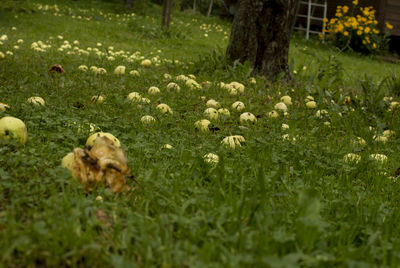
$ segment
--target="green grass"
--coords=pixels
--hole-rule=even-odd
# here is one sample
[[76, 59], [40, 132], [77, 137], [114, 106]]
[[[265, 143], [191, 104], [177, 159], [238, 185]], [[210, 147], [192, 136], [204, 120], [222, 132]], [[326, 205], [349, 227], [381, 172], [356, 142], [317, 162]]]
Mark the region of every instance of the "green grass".
[[[146, 16], [127, 17], [116, 3], [80, 1], [48, 1], [52, 5], [58, 2], [59, 12], [38, 10], [37, 1], [18, 4], [7, 2], [9, 8], [0, 9], [0, 35], [7, 34], [8, 38], [0, 48], [0, 52], [13, 51], [0, 61], [0, 101], [11, 106], [9, 110], [0, 112], [0, 117], [8, 115], [20, 118], [28, 127], [28, 141], [24, 146], [8, 140], [0, 140], [0, 262], [3, 267], [65, 266], [116, 267], [183, 267], [279, 267], [398, 266], [400, 262], [399, 184], [393, 176], [400, 163], [398, 136], [391, 137], [385, 144], [373, 138], [389, 128], [400, 135], [399, 113], [391, 111], [384, 96], [399, 100], [395, 93], [400, 89], [377, 84], [387, 76], [400, 71], [400, 66], [353, 54], [340, 54], [329, 60], [336, 53], [332, 48], [294, 37], [291, 48], [291, 60], [296, 71], [295, 84], [265, 83], [261, 77], [252, 85], [248, 65], [226, 66], [222, 55], [228, 41], [224, 36], [229, 34], [229, 23], [188, 13], [175, 14], [170, 32], [159, 29], [161, 9], [152, 6]], [[142, 186], [129, 179], [132, 192], [114, 194], [101, 185], [88, 192], [60, 164], [62, 157], [77, 147], [83, 148], [90, 131], [88, 123], [117, 136], [126, 152], [131, 173]], [[198, 132], [193, 124], [204, 117], [205, 101], [212, 98], [231, 111], [231, 116], [212, 122], [219, 129], [206, 134]], [[112, 62], [105, 56], [68, 54], [76, 45], [80, 49], [95, 48], [98, 42], [102, 43], [99, 51], [110, 54], [109, 45], [129, 56], [138, 50], [145, 59], [159, 56], [159, 66], [141, 67], [141, 59], [129, 60], [116, 54]], [[179, 93], [166, 91], [166, 85], [173, 80], [164, 79], [164, 72], [172, 76], [194, 74], [197, 82], [211, 81], [211, 85], [200, 90], [190, 90], [183, 82]], [[257, 124], [242, 128], [239, 123], [240, 113], [230, 107], [237, 100], [244, 101], [247, 111], [259, 116]], [[290, 94], [293, 103], [285, 117], [268, 118], [281, 96]], [[228, 135], [242, 135], [247, 140], [242, 147], [232, 150], [223, 146], [220, 142]], [[232, 96], [217, 83], [238, 81], [247, 86], [243, 94]], [[135, 90], [152, 101], [139, 107], [127, 101], [125, 97]], [[140, 77], [112, 74], [118, 64], [140, 72]], [[100, 75], [77, 70], [82, 64], [106, 68], [108, 74]], [[215, 168], [204, 162], [203, 156], [211, 151], [219, 156], [219, 163]], [[174, 115], [160, 115], [155, 108], [158, 103], [166, 103], [174, 110]], [[47, 104], [43, 107], [33, 106], [25, 101], [32, 96], [42, 96]], [[52, 46], [44, 52], [33, 51], [31, 44], [40, 40]], [[342, 159], [348, 152], [362, 155], [359, 163], [348, 163]], [[65, 68], [66, 74], [52, 74], [47, 71], [55, 62]], [[319, 105], [317, 109], [308, 109], [303, 100], [311, 94]], [[100, 94], [106, 96], [106, 103], [89, 105], [91, 96]], [[382, 164], [369, 159], [369, 154], [385, 154], [389, 160]], [[143, 115], [153, 115], [157, 121], [151, 126], [144, 126], [140, 120]], [[146, 91], [152, 85], [161, 89], [160, 95], [150, 96]], [[66, 39], [73, 48], [57, 51]], [[365, 148], [354, 142], [358, 136], [366, 140]], [[315, 116], [316, 111], [324, 109], [329, 113], [321, 118]], [[295, 137], [295, 142], [281, 139], [286, 134]], [[19, 38], [24, 40], [19, 49], [13, 48]], [[351, 96], [352, 104], [344, 104], [344, 96]], [[173, 145], [172, 150], [160, 149], [166, 143]], [[76, 102], [83, 104], [85, 109], [74, 108]], [[290, 126], [289, 130], [282, 130], [282, 122]], [[211, 25], [208, 33], [199, 27]], [[105, 213], [106, 219], [99, 216], [100, 211]], [[103, 202], [95, 201], [101, 195]], [[76, 16], [91, 18], [87, 21]], [[78, 39], [79, 45], [71, 44]]]

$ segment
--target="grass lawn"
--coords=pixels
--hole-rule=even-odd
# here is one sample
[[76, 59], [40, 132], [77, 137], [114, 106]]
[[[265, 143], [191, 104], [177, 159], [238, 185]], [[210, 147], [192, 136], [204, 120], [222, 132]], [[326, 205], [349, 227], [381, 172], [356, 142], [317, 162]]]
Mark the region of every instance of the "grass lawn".
[[[160, 7], [150, 7], [145, 15], [123, 13], [119, 4], [102, 1], [4, 1], [0, 6], [0, 100], [11, 107], [0, 112], [0, 117], [11, 116], [24, 120], [28, 131], [28, 140], [23, 146], [14, 140], [0, 139], [0, 267], [70, 266], [111, 267], [265, 267], [355, 267], [400, 266], [399, 183], [395, 174], [400, 165], [400, 118], [397, 105], [400, 82], [386, 78], [400, 74], [400, 66], [360, 55], [339, 53], [328, 46], [294, 37], [291, 45], [290, 58], [294, 80], [293, 84], [267, 83], [260, 77], [252, 78], [248, 65], [227, 66], [223, 57], [231, 29], [228, 22], [187, 12], [174, 15], [170, 31], [160, 30]], [[114, 193], [101, 184], [88, 191], [61, 164], [61, 159], [75, 148], [83, 148], [90, 134], [97, 131], [109, 132], [117, 137], [126, 153], [131, 173], [140, 185], [128, 178], [129, 191]], [[229, 110], [230, 116], [219, 113], [218, 119], [210, 119], [209, 131], [198, 131], [194, 123], [208, 117], [204, 112], [210, 99], [216, 100], [221, 107]], [[246, 141], [233, 149], [221, 142], [230, 135], [241, 135]], [[126, 97], [130, 92], [137, 92], [151, 103], [129, 101]], [[240, 123], [240, 117], [246, 111], [257, 117], [257, 123]], [[276, 106], [286, 94], [292, 98], [286, 112]], [[192, 87], [188, 83], [175, 78], [180, 75], [191, 76], [201, 87]], [[34, 95], [45, 99], [45, 106], [34, 105], [26, 100]], [[65, 74], [49, 73], [52, 64], [61, 64], [65, 70]], [[174, 113], [161, 114], [156, 106], [162, 103], [168, 104]], [[208, 163], [203, 156], [210, 152], [220, 157], [218, 163]], [[242, 93], [231, 86], [220, 86], [234, 81], [242, 83], [245, 88]], [[155, 122], [145, 125], [140, 119], [146, 115], [154, 116]], [[245, 110], [238, 111], [231, 106], [236, 101], [244, 102]], [[91, 97], [105, 96], [105, 102], [90, 104]], [[115, 67], [126, 66], [125, 75], [114, 74]], [[180, 91], [166, 88], [171, 81], [180, 85]], [[106, 69], [102, 75], [89, 69], [93, 66]], [[153, 85], [161, 91], [153, 95], [147, 91]], [[146, 58], [152, 62], [149, 68], [141, 64]], [[85, 73], [79, 69], [82, 64], [89, 68]], [[315, 106], [305, 100], [314, 98]], [[135, 69], [139, 75], [129, 74]]]

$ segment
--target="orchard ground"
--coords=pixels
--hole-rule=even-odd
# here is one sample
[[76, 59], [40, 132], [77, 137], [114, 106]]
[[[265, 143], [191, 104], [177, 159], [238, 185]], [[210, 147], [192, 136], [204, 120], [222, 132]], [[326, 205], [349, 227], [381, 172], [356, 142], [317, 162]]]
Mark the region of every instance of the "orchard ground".
[[[328, 46], [294, 37], [291, 46], [290, 58], [294, 83], [289, 85], [251, 77], [249, 65], [226, 65], [223, 55], [228, 42], [230, 27], [228, 22], [189, 13], [174, 14], [171, 29], [167, 31], [160, 29], [161, 9], [153, 6], [145, 16], [123, 13], [119, 4], [79, 1], [27, 1], [23, 3], [8, 1], [0, 5], [0, 51], [4, 56], [0, 61], [0, 102], [8, 104], [10, 108], [0, 112], [0, 116], [14, 116], [24, 121], [29, 132], [25, 146], [11, 140], [0, 140], [0, 260], [4, 267], [35, 266], [90, 266], [94, 267], [175, 266], [208, 267], [263, 266], [277, 267], [398, 266], [400, 262], [399, 185], [396, 171], [400, 166], [400, 124], [398, 106], [400, 88], [399, 65], [383, 62], [371, 57], [340, 53]], [[62, 157], [77, 147], [83, 148], [91, 131], [111, 132], [118, 138], [126, 152], [131, 173], [141, 186], [129, 179], [132, 191], [116, 194], [101, 185], [89, 192], [60, 165]], [[230, 116], [219, 114], [218, 119], [210, 119], [209, 131], [203, 132], [195, 128], [195, 123], [208, 117], [204, 113], [211, 98], [230, 111]], [[241, 135], [246, 141], [232, 149], [220, 142], [230, 135]], [[242, 125], [238, 119], [243, 112], [250, 112], [258, 118], [256, 123]], [[135, 91], [151, 102], [132, 103], [125, 97]], [[26, 101], [35, 95], [45, 99], [45, 106], [36, 106]], [[106, 73], [80, 70], [80, 65], [103, 67]], [[218, 155], [220, 161], [215, 165], [206, 162], [204, 156], [210, 153]], [[200, 86], [176, 80], [179, 75], [191, 76]], [[65, 74], [48, 73], [53, 64], [62, 64]], [[225, 85], [235, 81], [245, 85], [244, 93]], [[284, 95], [292, 97], [285, 113], [279, 103]], [[163, 102], [174, 112], [162, 115], [156, 107]], [[236, 101], [244, 102], [245, 109], [239, 112], [231, 106]], [[91, 98], [100, 95], [105, 97], [104, 103], [90, 104]], [[154, 124], [143, 124], [141, 118], [147, 115], [155, 117]], [[126, 66], [125, 74], [114, 74], [116, 66]], [[166, 90], [170, 82], [178, 83], [180, 90]], [[153, 95], [147, 92], [151, 86], [159, 87], [160, 93]], [[146, 58], [152, 63], [148, 68], [141, 64]], [[316, 105], [307, 104], [311, 95]]]

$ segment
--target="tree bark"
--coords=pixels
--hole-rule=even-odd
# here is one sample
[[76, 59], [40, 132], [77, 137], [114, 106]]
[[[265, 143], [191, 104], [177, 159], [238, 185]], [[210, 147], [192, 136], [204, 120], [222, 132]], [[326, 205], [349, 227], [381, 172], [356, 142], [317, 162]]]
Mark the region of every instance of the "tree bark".
[[253, 71], [274, 81], [282, 72], [288, 80], [290, 76], [288, 61], [289, 46], [292, 31], [295, 21], [296, 15], [300, 0], [239, 0], [238, 7], [235, 13], [229, 44], [227, 50], [227, 56], [230, 61], [238, 60], [243, 63], [248, 60], [253, 67]]
[[133, 9], [135, 2], [135, 0], [125, 0], [125, 6], [130, 9]]
[[193, 12], [196, 12], [197, 7], [197, 3], [196, 0], [194, 0], [193, 3]]
[[167, 19], [167, 27], [169, 27], [171, 20], [171, 16], [173, 9], [174, 4], [174, 0], [168, 0], [168, 4]]
[[162, 20], [162, 26], [168, 28], [169, 28], [170, 23], [171, 19], [171, 15], [173, 8], [173, 0], [163, 0]]
[[210, 0], [210, 4], [208, 10], [207, 16], [210, 16], [212, 11], [213, 5], [213, 0]]

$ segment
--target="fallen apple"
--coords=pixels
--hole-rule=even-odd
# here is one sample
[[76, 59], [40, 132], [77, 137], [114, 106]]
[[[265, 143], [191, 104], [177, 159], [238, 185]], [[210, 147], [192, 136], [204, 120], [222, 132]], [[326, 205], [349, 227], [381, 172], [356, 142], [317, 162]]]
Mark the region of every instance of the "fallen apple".
[[0, 119], [0, 138], [7, 139], [13, 138], [15, 139], [22, 144], [25, 144], [27, 139], [27, 129], [24, 122], [21, 120], [17, 118], [9, 116], [7, 116]]
[[148, 89], [148, 93], [151, 95], [155, 95], [159, 93], [160, 93], [160, 89], [157, 87], [153, 86]]
[[173, 112], [171, 108], [166, 104], [159, 104], [159, 106], [158, 104], [156, 108], [160, 113], [164, 114], [168, 113], [173, 114]]
[[240, 115], [240, 122], [242, 125], [250, 123], [254, 124], [257, 123], [257, 119], [253, 114], [249, 112], [246, 112]]
[[188, 80], [189, 78], [187, 76], [183, 75], [179, 75], [175, 77], [175, 80], [179, 82], [184, 82]]
[[286, 105], [288, 105], [286, 106], [292, 105], [291, 97], [286, 95], [287, 96], [284, 96], [280, 98], [281, 102], [282, 102]]
[[132, 102], [140, 102], [142, 98], [140, 94], [141, 93], [136, 92], [132, 92], [128, 94], [127, 99], [131, 101]]
[[105, 97], [101, 95], [95, 95], [97, 96], [92, 96], [90, 102], [90, 104], [100, 104], [104, 102], [105, 101]]
[[185, 84], [191, 89], [201, 89], [201, 86], [193, 79], [190, 78], [186, 80]]
[[314, 98], [311, 96], [307, 96], [304, 101], [306, 102], [306, 103], [310, 101], [314, 101]]
[[63, 157], [61, 162], [61, 166], [69, 170], [72, 176], [75, 178], [76, 176], [74, 168], [74, 163], [75, 159], [74, 154], [75, 153], [71, 152], [69, 153]]
[[237, 147], [241, 147], [241, 143], [246, 141], [245, 140], [244, 137], [240, 135], [231, 135], [233, 136], [228, 136], [224, 138], [221, 142], [223, 144], [231, 148], [231, 149], [235, 149]]
[[146, 59], [141, 62], [141, 66], [146, 67], [150, 67], [151, 65], [151, 61], [148, 59]]
[[207, 101], [206, 106], [210, 108], [213, 108], [218, 109], [220, 106], [219, 102], [218, 102], [213, 99], [211, 99]]
[[138, 77], [140, 76], [139, 72], [137, 70], [133, 70], [129, 72], [130, 75]]
[[242, 93], [244, 93], [245, 87], [244, 85], [238, 82], [234, 81], [235, 82], [231, 82], [229, 85], [237, 90], [237, 92]]
[[114, 141], [105, 136], [95, 138], [93, 145], [84, 147], [84, 149], [78, 148], [73, 149], [73, 156], [68, 155], [63, 158], [62, 165], [68, 169], [72, 168], [71, 172], [72, 176], [76, 178], [91, 191], [96, 184], [104, 184], [110, 187], [113, 192], [119, 192], [125, 189], [129, 191], [130, 187], [126, 185], [126, 180], [129, 175], [130, 168], [127, 165], [127, 159], [124, 149], [116, 145]]
[[146, 115], [141, 118], [141, 122], [145, 125], [148, 125], [155, 122], [156, 121], [155, 118], [149, 115]]
[[232, 108], [238, 111], [241, 111], [245, 109], [245, 105], [244, 103], [240, 101], [237, 101], [232, 104]]
[[360, 162], [361, 158], [361, 156], [353, 153], [349, 153], [343, 157], [343, 160], [348, 163], [352, 163], [352, 162], [357, 164], [358, 163]]
[[81, 65], [78, 67], [78, 71], [79, 70], [83, 72], [86, 72], [88, 69], [89, 68], [85, 65]]
[[5, 110], [10, 108], [10, 106], [4, 103], [1, 103], [0, 101], [0, 111], [5, 111]]
[[117, 66], [114, 71], [115, 74], [121, 74], [121, 75], [125, 74], [126, 67], [121, 65], [122, 66]]
[[316, 108], [317, 106], [316, 102], [314, 101], [309, 101], [306, 103], [306, 107], [312, 109]]
[[268, 113], [268, 117], [273, 118], [278, 118], [279, 117], [279, 113], [277, 111], [273, 110], [272, 111]]
[[209, 126], [211, 123], [210, 121], [206, 119], [201, 119], [203, 120], [196, 121], [195, 124], [195, 128], [199, 130], [200, 131], [204, 132], [208, 132], [209, 130]]
[[230, 116], [230, 112], [229, 111], [227, 108], [220, 108], [219, 110], [218, 108], [218, 113], [224, 116], [230, 117], [228, 116]]
[[216, 166], [218, 164], [219, 160], [219, 159], [218, 155], [217, 155], [213, 153], [209, 153], [203, 156], [204, 161], [212, 166]]
[[45, 106], [45, 102], [43, 98], [36, 96], [28, 98], [27, 102], [32, 104], [36, 106]]
[[174, 149], [172, 148], [174, 147], [169, 144], [164, 144], [161, 149], [167, 149], [169, 150]]
[[176, 92], [180, 92], [180, 86], [177, 84], [173, 82], [169, 83], [167, 86], [167, 90], [172, 90], [172, 89], [176, 91]]
[[110, 140], [112, 141], [115, 146], [119, 147], [121, 146], [120, 142], [115, 136], [110, 133], [104, 132], [97, 132], [91, 135], [90, 135], [86, 142], [86, 145], [89, 146], [93, 146], [94, 143], [97, 138], [102, 137], [106, 137]]
[[142, 99], [141, 97], [141, 102], [145, 104], [149, 104], [151, 102], [150, 99], [143, 97]]
[[204, 112], [205, 116], [206, 116], [211, 120], [217, 120], [218, 118], [218, 111], [216, 109], [212, 108], [207, 108]]
[[288, 109], [285, 103], [281, 102], [277, 103], [274, 107], [274, 109], [279, 110], [283, 112], [287, 112], [287, 108]]

